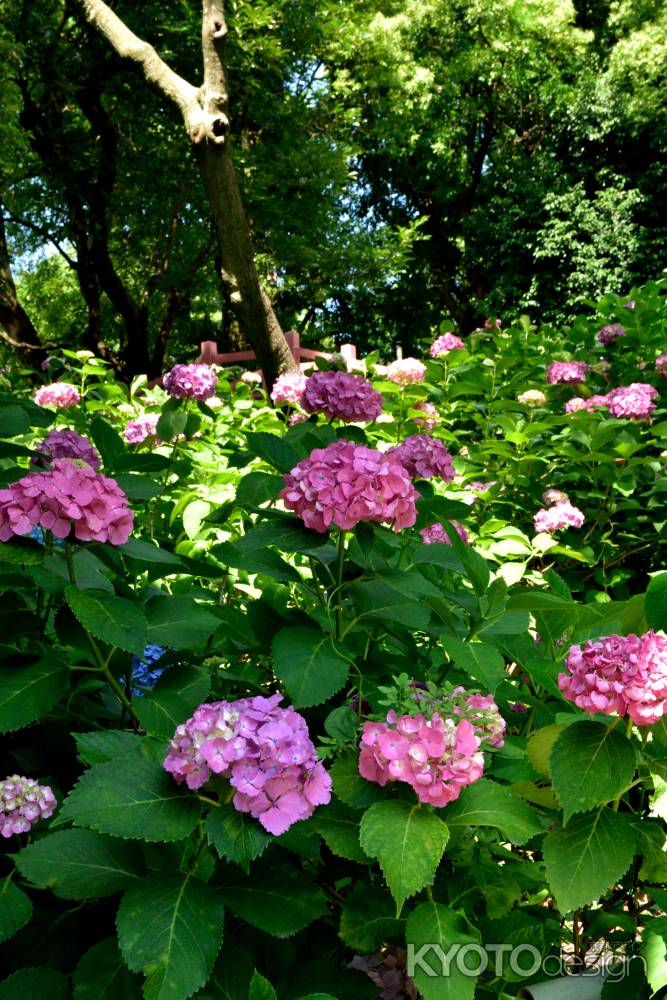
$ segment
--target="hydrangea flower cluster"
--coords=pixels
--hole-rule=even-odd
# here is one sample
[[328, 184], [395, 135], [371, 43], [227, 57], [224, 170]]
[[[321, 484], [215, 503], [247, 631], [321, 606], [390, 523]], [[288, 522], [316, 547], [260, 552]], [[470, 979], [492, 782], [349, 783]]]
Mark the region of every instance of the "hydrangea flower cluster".
[[667, 354], [661, 354], [656, 358], [655, 363], [655, 368], [659, 375], [663, 377], [667, 377]]
[[517, 397], [517, 401], [532, 408], [544, 406], [547, 401], [547, 397], [541, 390], [531, 389], [522, 393]]
[[465, 345], [462, 339], [450, 332], [446, 332], [435, 340], [430, 348], [430, 353], [432, 358], [446, 357], [452, 350], [459, 349], [464, 349]]
[[473, 481], [468, 484], [468, 488], [473, 491], [478, 493], [482, 493], [486, 492], [494, 486], [495, 486], [497, 481], [482, 482], [478, 481]]
[[114, 480], [106, 477], [87, 466], [68, 459], [55, 459], [51, 470], [31, 473], [0, 491], [0, 541], [6, 542], [16, 535], [27, 535], [37, 526], [51, 531], [56, 538], [65, 539], [73, 528], [75, 537], [80, 541], [100, 541], [118, 545], [127, 542], [133, 526], [133, 512], [129, 509], [127, 498]]
[[79, 403], [81, 397], [76, 387], [68, 383], [57, 382], [49, 385], [40, 387], [36, 392], [34, 396], [34, 401], [37, 405], [44, 406], [52, 406], [59, 409], [71, 407]]
[[300, 403], [308, 413], [321, 413], [331, 419], [338, 419], [348, 422], [372, 422], [383, 412], [383, 398], [364, 377], [341, 371], [316, 371], [309, 377]]
[[228, 779], [235, 790], [233, 804], [238, 811], [252, 814], [270, 834], [281, 835], [294, 823], [309, 817], [317, 805], [327, 804], [331, 797], [331, 779], [316, 755], [304, 718], [291, 707], [279, 708], [282, 696], [278, 694], [267, 698], [259, 696], [229, 702], [221, 701], [201, 705], [187, 722], [177, 727], [163, 765], [179, 783], [185, 782], [190, 789], [198, 789], [214, 774]]
[[498, 749], [503, 748], [506, 724], [492, 696], [465, 692], [464, 688], [460, 687], [453, 690], [452, 695], [458, 695], [463, 697], [463, 704], [454, 707], [455, 714], [459, 715], [464, 714], [472, 723], [474, 729], [482, 744]]
[[403, 359], [397, 359], [388, 366], [387, 375], [387, 379], [402, 387], [410, 384], [424, 381], [426, 374], [426, 367], [420, 360], [413, 358], [407, 358]]
[[419, 427], [426, 431], [432, 431], [440, 422], [440, 417], [434, 404], [427, 401], [417, 401], [411, 406], [415, 410], [419, 410], [420, 414], [412, 417], [413, 422]]
[[132, 696], [141, 696], [153, 687], [164, 672], [165, 665], [153, 669], [153, 664], [161, 659], [166, 649], [156, 644], [148, 644], [144, 649], [141, 657], [133, 656], [131, 667], [132, 675]]
[[569, 497], [565, 492], [555, 488], [550, 488], [543, 492], [542, 499], [546, 505], [551, 505], [561, 503], [569, 503]]
[[582, 709], [590, 713], [627, 715], [638, 725], [650, 725], [660, 720], [667, 711], [667, 638], [650, 631], [639, 637], [634, 634], [622, 636], [616, 634], [597, 640], [589, 640], [582, 646], [577, 644], [570, 647], [565, 663], [568, 673], [559, 674], [558, 685], [565, 697]]
[[628, 386], [624, 386], [611, 390], [606, 397], [606, 404], [612, 417], [644, 420], [650, 418], [656, 406], [655, 400], [659, 395], [657, 390], [648, 383], [632, 383]]
[[565, 413], [572, 413], [584, 410], [590, 412], [598, 408], [606, 408], [608, 404], [608, 399], [607, 395], [594, 394], [586, 399], [579, 397], [574, 397], [565, 403]]
[[205, 401], [215, 395], [218, 380], [215, 372], [209, 365], [198, 363], [191, 364], [177, 364], [164, 376], [163, 387], [172, 397], [192, 399], [200, 401]]
[[[54, 430], [50, 431], [40, 443], [35, 446], [40, 455], [45, 456], [47, 463], [56, 459], [68, 458], [83, 461], [95, 470], [99, 469], [101, 462], [99, 454], [88, 438], [70, 430]], [[34, 457], [31, 463], [36, 464], [42, 462], [40, 458]]]
[[307, 383], [307, 377], [301, 372], [294, 371], [279, 375], [274, 384], [270, 394], [271, 399], [275, 405], [287, 404], [294, 405], [299, 404]]
[[400, 444], [389, 449], [387, 454], [392, 456], [403, 465], [412, 478], [440, 478], [449, 483], [455, 476], [451, 455], [441, 441], [424, 434], [417, 434], [405, 438]]
[[159, 414], [146, 413], [133, 420], [129, 421], [125, 426], [123, 433], [125, 441], [129, 444], [140, 444], [151, 438], [156, 437]]
[[556, 361], [548, 366], [546, 372], [546, 383], [553, 384], [584, 383], [589, 366], [586, 362], [577, 361], [571, 362], [560, 362]]
[[349, 963], [349, 967], [365, 973], [377, 987], [381, 989], [378, 1000], [420, 1000], [421, 996], [413, 982], [407, 975], [406, 968], [406, 954], [404, 950], [389, 946], [374, 954], [365, 956], [355, 955]]
[[625, 329], [620, 323], [613, 323], [603, 326], [599, 331], [597, 337], [599, 343], [606, 346], [612, 343], [617, 339], [625, 335]]
[[386, 722], [365, 722], [362, 733], [359, 771], [363, 778], [383, 786], [392, 781], [401, 781], [410, 785], [420, 800], [438, 807], [443, 807], [458, 797], [461, 789], [480, 778], [484, 768], [484, 757], [480, 748], [481, 742], [470, 720], [445, 718], [435, 711], [428, 720], [424, 714], [398, 716], [393, 709], [388, 712]]
[[[451, 545], [451, 541], [449, 535], [441, 523], [437, 522], [420, 530], [420, 534], [425, 544], [429, 545], [438, 543]], [[452, 524], [458, 536], [464, 544], [468, 544], [469, 534], [465, 527], [456, 521], [451, 521]]]
[[244, 371], [240, 376], [240, 381], [241, 381], [247, 384], [253, 384], [262, 385], [262, 376], [260, 372], [254, 371]]
[[548, 508], [539, 510], [533, 519], [536, 532], [552, 533], [568, 527], [581, 528], [585, 519], [583, 513], [567, 501], [559, 501]]
[[349, 530], [362, 521], [391, 523], [395, 531], [412, 526], [416, 519], [415, 503], [418, 496], [412, 485], [408, 472], [395, 456], [383, 453], [340, 439], [325, 448], [313, 450], [308, 459], [301, 462], [284, 477], [286, 484], [279, 495], [288, 509], [296, 512], [307, 527], [325, 533], [331, 524], [343, 530]]
[[57, 803], [50, 786], [40, 786], [35, 780], [14, 774], [5, 778], [0, 784], [0, 834], [4, 839], [16, 834], [27, 833], [33, 825], [43, 819], [48, 819], [55, 810]]

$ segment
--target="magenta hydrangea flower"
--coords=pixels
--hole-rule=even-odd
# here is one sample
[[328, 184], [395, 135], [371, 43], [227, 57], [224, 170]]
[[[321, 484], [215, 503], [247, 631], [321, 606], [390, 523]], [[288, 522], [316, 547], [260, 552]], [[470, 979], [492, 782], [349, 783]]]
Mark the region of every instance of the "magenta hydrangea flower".
[[31, 473], [0, 491], [0, 541], [7, 542], [14, 536], [28, 535], [36, 527], [51, 531], [56, 538], [65, 539], [73, 529], [75, 538], [80, 541], [99, 541], [118, 545], [127, 542], [133, 526], [133, 512], [129, 509], [127, 498], [114, 480], [106, 477], [87, 466], [68, 459], [55, 459], [50, 470]]
[[348, 422], [370, 422], [378, 418], [383, 408], [383, 398], [364, 377], [341, 371], [316, 371], [309, 377], [300, 403], [308, 413], [321, 413], [330, 419], [338, 419]]
[[455, 473], [452, 463], [452, 457], [442, 442], [425, 434], [418, 434], [407, 437], [400, 444], [389, 449], [387, 454], [392, 456], [404, 466], [412, 478], [421, 478], [428, 479], [438, 477], [449, 483], [454, 477]]
[[589, 366], [586, 362], [577, 361], [571, 362], [562, 362], [556, 361], [548, 366], [546, 372], [546, 381], [550, 384], [585, 383], [586, 376]]
[[190, 789], [199, 789], [213, 774], [228, 779], [235, 792], [233, 800], [235, 808], [256, 818], [267, 831], [275, 835], [281, 835], [294, 823], [312, 815], [316, 806], [329, 803], [331, 796], [331, 779], [316, 755], [305, 720], [293, 707], [281, 708], [282, 695], [258, 696], [229, 702], [221, 701], [200, 705], [191, 718], [177, 727], [163, 765], [178, 783], [185, 782]]
[[659, 375], [663, 377], [667, 377], [667, 354], [660, 354], [656, 359], [655, 364], [655, 368]]
[[657, 390], [648, 383], [632, 383], [628, 386], [624, 386], [611, 390], [606, 397], [606, 404], [611, 415], [616, 418], [625, 418], [642, 420], [649, 419], [656, 406], [655, 400], [659, 395]]
[[606, 346], [612, 343], [617, 339], [625, 335], [625, 329], [620, 323], [613, 323], [603, 326], [599, 331], [597, 337], [599, 343]]
[[4, 839], [14, 835], [29, 832], [32, 826], [41, 820], [49, 818], [55, 810], [57, 803], [50, 786], [40, 786], [35, 780], [14, 774], [5, 778], [0, 784], [0, 834]]
[[218, 380], [215, 372], [209, 365], [198, 363], [191, 364], [176, 364], [163, 378], [163, 388], [172, 396], [178, 398], [186, 398], [201, 401], [205, 401], [215, 395]]
[[432, 431], [440, 422], [440, 417], [434, 404], [427, 401], [418, 401], [411, 405], [414, 410], [419, 410], [420, 414], [412, 417], [413, 422], [419, 427], [426, 431]]
[[392, 781], [401, 781], [410, 785], [419, 799], [437, 807], [443, 807], [458, 797], [462, 788], [479, 779], [483, 775], [484, 757], [480, 748], [481, 742], [470, 720], [445, 718], [435, 711], [428, 720], [424, 714], [398, 716], [395, 711], [389, 710], [385, 722], [366, 722], [363, 728], [358, 772], [366, 779], [383, 786]]
[[34, 396], [34, 401], [37, 405], [44, 406], [52, 406], [59, 409], [71, 407], [79, 403], [81, 398], [77, 388], [69, 383], [57, 382], [49, 385], [40, 387], [36, 392]]
[[307, 377], [301, 372], [292, 371], [279, 375], [275, 382], [271, 391], [270, 397], [275, 405], [288, 404], [295, 405], [299, 404], [307, 383]]
[[391, 523], [395, 531], [412, 526], [416, 519], [415, 502], [419, 495], [413, 488], [408, 472], [395, 457], [341, 439], [322, 449], [314, 449], [308, 457], [284, 476], [285, 486], [279, 494], [286, 507], [299, 515], [306, 526], [321, 533], [326, 532], [331, 524], [343, 530], [349, 530], [362, 521]]
[[[429, 545], [437, 543], [451, 545], [451, 541], [449, 535], [441, 523], [437, 522], [420, 530], [420, 534], [425, 544]], [[452, 524], [458, 536], [464, 544], [468, 544], [469, 534], [465, 527], [456, 521], [451, 521]]]
[[552, 533], [568, 527], [581, 528], [585, 519], [583, 513], [567, 501], [559, 501], [549, 508], [539, 510], [533, 519], [536, 532]]
[[597, 640], [589, 640], [582, 646], [577, 644], [570, 647], [565, 663], [568, 673], [559, 674], [558, 685], [565, 697], [582, 709], [590, 713], [628, 715], [637, 725], [650, 725], [660, 720], [667, 711], [667, 641], [665, 637], [650, 631], [639, 637], [633, 633], [627, 636], [613, 635]]
[[140, 444], [151, 438], [156, 438], [159, 414], [146, 413], [133, 420], [127, 422], [123, 432], [124, 440], [129, 444]]
[[420, 360], [413, 358], [407, 358], [403, 359], [397, 359], [388, 366], [387, 379], [402, 387], [410, 384], [424, 381], [426, 374], [426, 367]]
[[550, 488], [542, 493], [542, 499], [546, 505], [553, 505], [559, 503], [569, 503], [569, 496], [564, 492], [555, 488]]
[[[99, 469], [101, 462], [99, 454], [87, 437], [82, 436], [71, 430], [58, 430], [54, 429], [49, 432], [44, 439], [35, 446], [36, 451], [46, 458], [47, 463], [55, 459], [68, 458], [82, 461], [88, 464], [93, 469]], [[32, 464], [38, 464], [44, 460], [36, 457], [32, 459]]]
[[430, 353], [432, 358], [446, 357], [452, 350], [465, 348], [464, 342], [461, 338], [450, 332], [447, 332], [435, 339], [430, 348]]

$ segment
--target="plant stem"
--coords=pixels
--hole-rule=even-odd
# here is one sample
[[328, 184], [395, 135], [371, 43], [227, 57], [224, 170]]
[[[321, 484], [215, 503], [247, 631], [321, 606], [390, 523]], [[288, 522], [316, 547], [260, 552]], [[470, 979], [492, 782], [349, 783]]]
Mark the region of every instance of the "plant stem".
[[342, 529], [339, 533], [338, 544], [338, 551], [335, 594], [336, 598], [335, 619], [336, 623], [335, 634], [337, 640], [340, 640], [342, 631], [342, 620], [341, 593], [345, 553], [345, 541], [346, 533]]

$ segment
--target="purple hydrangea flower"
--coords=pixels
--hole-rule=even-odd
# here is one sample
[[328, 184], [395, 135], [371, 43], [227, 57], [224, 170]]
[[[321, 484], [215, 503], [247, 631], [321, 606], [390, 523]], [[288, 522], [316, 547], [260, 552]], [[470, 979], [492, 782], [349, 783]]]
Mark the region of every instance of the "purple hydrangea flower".
[[407, 470], [411, 478], [420, 478], [429, 479], [435, 477], [442, 479], [446, 482], [450, 482], [455, 476], [451, 455], [441, 441], [424, 434], [417, 434], [404, 439], [400, 444], [389, 449], [387, 453], [399, 461]]
[[321, 413], [330, 419], [338, 419], [348, 422], [370, 422], [378, 418], [383, 408], [383, 400], [381, 394], [373, 388], [365, 378], [350, 373], [338, 371], [317, 371], [309, 377], [300, 403], [308, 413]]
[[[101, 462], [99, 454], [87, 437], [82, 436], [71, 430], [60, 430], [54, 429], [49, 432], [44, 439], [35, 446], [36, 450], [49, 461], [65, 458], [83, 461], [95, 470], [99, 469]], [[32, 464], [40, 464], [41, 460], [36, 457], [32, 459]]]
[[186, 398], [201, 401], [205, 401], [215, 395], [217, 384], [217, 376], [215, 372], [209, 365], [197, 363], [191, 364], [176, 364], [163, 378], [163, 388], [172, 396], [178, 398]]
[[50, 786], [40, 786], [36, 780], [13, 774], [0, 783], [0, 834], [4, 839], [14, 835], [29, 832], [32, 826], [41, 820], [49, 818], [55, 810], [57, 803]]

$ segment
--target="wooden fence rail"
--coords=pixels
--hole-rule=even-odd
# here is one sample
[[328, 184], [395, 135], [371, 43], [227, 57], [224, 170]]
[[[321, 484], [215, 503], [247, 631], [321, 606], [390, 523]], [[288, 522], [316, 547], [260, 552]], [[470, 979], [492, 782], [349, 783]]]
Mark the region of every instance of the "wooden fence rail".
[[[202, 341], [199, 362], [210, 364], [215, 364], [220, 366], [237, 364], [243, 362], [257, 360], [254, 351], [245, 351], [225, 353], [218, 352], [217, 341]], [[284, 335], [294, 359], [299, 364], [305, 361], [312, 361], [318, 357], [331, 358], [331, 352], [316, 351], [308, 348], [301, 347], [299, 333], [295, 331], [286, 331]], [[344, 358], [349, 369], [356, 359], [356, 346], [352, 344], [342, 344], [339, 352]]]

